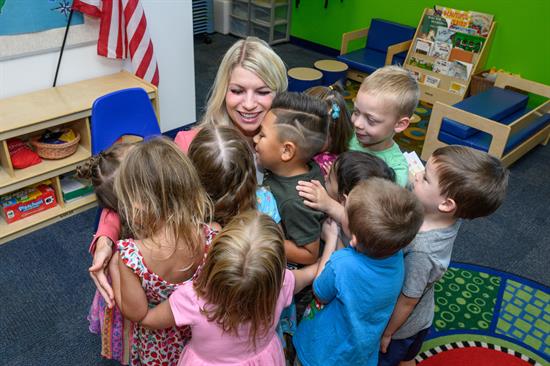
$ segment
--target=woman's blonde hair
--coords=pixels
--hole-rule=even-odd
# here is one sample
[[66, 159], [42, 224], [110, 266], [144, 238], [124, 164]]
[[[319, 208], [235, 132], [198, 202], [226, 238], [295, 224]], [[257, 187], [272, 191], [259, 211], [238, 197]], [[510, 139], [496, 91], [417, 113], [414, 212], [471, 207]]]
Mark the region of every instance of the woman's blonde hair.
[[288, 85], [285, 65], [281, 59], [271, 48], [267, 43], [260, 39], [255, 37], [247, 37], [246, 39], [237, 41], [225, 54], [219, 67], [216, 77], [209, 94], [206, 111], [202, 119], [201, 124], [208, 124], [230, 126], [234, 125], [228, 114], [225, 103], [225, 99], [231, 75], [235, 67], [239, 66], [255, 74], [276, 94], [286, 90]]
[[269, 216], [250, 210], [235, 217], [216, 237], [208, 254], [206, 262], [194, 284], [195, 291], [206, 303], [202, 311], [209, 321], [215, 321], [224, 331], [238, 335], [239, 325], [250, 324], [249, 340], [254, 347], [256, 338], [265, 335], [278, 319], [275, 319], [275, 310], [280, 291], [283, 285], [286, 262], [284, 247], [284, 237], [278, 225]]
[[223, 227], [229, 220], [240, 212], [256, 208], [256, 193], [257, 185], [256, 172], [253, 154], [249, 145], [240, 132], [233, 128], [222, 126], [204, 126], [189, 146], [188, 156], [195, 166], [201, 181], [214, 206], [213, 220]]
[[119, 201], [118, 208], [119, 213], [137, 239], [153, 238], [156, 234], [163, 233], [175, 243], [185, 242], [189, 256], [196, 255], [202, 248], [202, 223], [209, 219], [210, 213], [209, 199], [202, 187], [195, 169], [191, 162], [171, 140], [158, 137], [143, 142], [134, 147], [121, 164], [118, 175], [115, 179], [115, 190]]

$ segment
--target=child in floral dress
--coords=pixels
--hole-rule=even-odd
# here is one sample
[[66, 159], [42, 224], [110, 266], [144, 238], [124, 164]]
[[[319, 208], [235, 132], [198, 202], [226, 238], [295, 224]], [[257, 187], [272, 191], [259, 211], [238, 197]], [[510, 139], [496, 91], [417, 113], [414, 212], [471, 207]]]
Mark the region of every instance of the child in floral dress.
[[183, 284], [192, 280], [202, 264], [213, 232], [204, 222], [209, 219], [211, 209], [208, 197], [201, 185], [196, 171], [191, 162], [172, 141], [161, 138], [155, 138], [138, 144], [123, 161], [115, 180], [115, 191], [119, 201], [118, 212], [122, 220], [129, 228], [134, 237], [118, 241], [115, 254], [110, 262], [109, 271], [112, 277], [115, 300], [125, 318], [134, 322], [130, 365], [176, 365], [181, 353], [190, 336], [190, 327], [170, 327], [166, 329], [150, 330], [136, 322], [147, 314], [148, 309], [167, 299], [170, 294]]

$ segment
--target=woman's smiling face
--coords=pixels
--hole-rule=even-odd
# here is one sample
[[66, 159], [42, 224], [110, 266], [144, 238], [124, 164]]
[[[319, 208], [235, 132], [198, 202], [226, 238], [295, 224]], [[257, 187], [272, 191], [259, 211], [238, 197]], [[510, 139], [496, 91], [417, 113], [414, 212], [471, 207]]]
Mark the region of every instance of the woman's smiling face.
[[226, 110], [233, 123], [246, 136], [254, 136], [259, 130], [261, 123], [271, 106], [272, 101], [275, 96], [275, 92], [268, 87], [263, 80], [258, 77], [254, 72], [247, 70], [240, 66], [236, 66], [232, 71], [225, 97]]

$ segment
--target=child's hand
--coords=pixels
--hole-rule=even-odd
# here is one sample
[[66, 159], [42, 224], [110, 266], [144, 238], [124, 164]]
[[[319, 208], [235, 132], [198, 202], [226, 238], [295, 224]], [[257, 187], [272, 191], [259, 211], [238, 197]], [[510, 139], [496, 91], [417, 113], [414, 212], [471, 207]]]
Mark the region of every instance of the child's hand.
[[384, 333], [381, 339], [380, 346], [380, 352], [382, 353], [386, 353], [387, 351], [387, 349], [391, 341], [391, 335], [387, 335]]
[[332, 243], [336, 244], [337, 243], [338, 231], [338, 227], [337, 223], [333, 220], [329, 218], [323, 223], [321, 236], [325, 241], [325, 246], [328, 243], [332, 244]]
[[109, 238], [102, 236], [97, 240], [96, 249], [94, 255], [92, 264], [89, 270], [90, 275], [95, 285], [105, 301], [108, 307], [111, 308], [114, 306], [114, 292], [107, 278], [108, 269], [107, 267], [113, 253], [112, 246], [112, 242]]
[[325, 171], [327, 176], [329, 176], [331, 171], [332, 165], [333, 167], [334, 160], [330, 161], [326, 161], [321, 164], [322, 169]]
[[327, 192], [320, 182], [316, 180], [309, 181], [298, 181], [298, 186], [295, 188], [299, 191], [298, 195], [304, 198], [304, 204], [307, 206], [320, 211], [327, 212], [329, 206], [332, 199]]

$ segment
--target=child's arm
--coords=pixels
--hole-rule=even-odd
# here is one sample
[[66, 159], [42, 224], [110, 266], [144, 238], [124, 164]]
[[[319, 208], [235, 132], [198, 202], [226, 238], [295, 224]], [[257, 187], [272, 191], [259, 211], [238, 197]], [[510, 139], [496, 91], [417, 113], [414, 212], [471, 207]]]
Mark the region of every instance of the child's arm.
[[325, 244], [322, 256], [320, 260], [316, 275], [315, 277], [318, 277], [324, 269], [327, 262], [332, 254], [336, 250], [338, 239], [338, 226], [334, 220], [327, 219], [323, 224], [323, 230], [322, 234], [325, 240]]
[[309, 285], [311, 285], [317, 273], [318, 262], [314, 264], [295, 270], [291, 270], [295, 278], [294, 294], [296, 294], [304, 288]]
[[400, 294], [395, 307], [393, 311], [392, 315], [384, 332], [381, 340], [380, 347], [380, 351], [385, 354], [388, 346], [391, 341], [392, 335], [403, 325], [410, 315], [421, 298], [414, 298], [408, 297], [403, 294]]
[[176, 325], [174, 317], [169, 301], [165, 301], [154, 307], [156, 308], [149, 309], [145, 317], [141, 320], [141, 324], [146, 327], [153, 329], [162, 329], [171, 327]]
[[141, 280], [129, 267], [125, 265], [117, 252], [111, 261], [110, 268], [115, 298], [116, 302], [119, 307], [121, 312], [126, 319], [137, 322], [144, 318], [148, 310], [148, 301], [144, 290], [141, 285]]
[[326, 190], [320, 182], [316, 180], [309, 181], [299, 181], [297, 187], [298, 193], [304, 200], [305, 205], [314, 209], [324, 212], [339, 223], [341, 224], [344, 213], [344, 206], [343, 206], [329, 196]]
[[106, 276], [107, 268], [113, 252], [112, 247], [114, 242], [118, 241], [120, 232], [120, 220], [117, 213], [108, 209], [103, 209], [101, 214], [97, 231], [88, 250], [93, 254], [93, 261], [89, 271], [90, 275], [96, 286], [109, 308], [114, 307], [114, 297], [113, 290]]
[[318, 259], [319, 253], [320, 240], [318, 239], [302, 246], [297, 246], [295, 242], [291, 240], [284, 240], [285, 253], [288, 261], [295, 263], [302, 264], [306, 265], [315, 263]]

